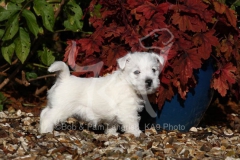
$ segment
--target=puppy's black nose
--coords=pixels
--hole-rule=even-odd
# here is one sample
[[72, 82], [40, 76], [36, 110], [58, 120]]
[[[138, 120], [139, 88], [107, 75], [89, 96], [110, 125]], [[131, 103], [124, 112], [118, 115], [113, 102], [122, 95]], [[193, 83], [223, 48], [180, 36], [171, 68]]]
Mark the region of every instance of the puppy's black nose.
[[145, 82], [147, 87], [150, 87], [152, 84], [152, 79], [146, 79]]

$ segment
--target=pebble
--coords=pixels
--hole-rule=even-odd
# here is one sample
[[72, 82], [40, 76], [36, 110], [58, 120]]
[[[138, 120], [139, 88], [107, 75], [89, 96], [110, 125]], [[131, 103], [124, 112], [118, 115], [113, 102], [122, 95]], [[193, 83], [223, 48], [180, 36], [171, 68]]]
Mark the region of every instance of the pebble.
[[198, 129], [195, 127], [191, 127], [189, 131], [194, 132], [198, 132]]

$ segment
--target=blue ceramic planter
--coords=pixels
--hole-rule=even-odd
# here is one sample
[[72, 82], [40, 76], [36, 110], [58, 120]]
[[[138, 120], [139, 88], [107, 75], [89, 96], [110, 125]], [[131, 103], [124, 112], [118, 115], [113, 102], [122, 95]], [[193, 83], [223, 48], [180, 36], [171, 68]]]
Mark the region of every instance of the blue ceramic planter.
[[187, 95], [187, 97], [185, 101], [180, 98], [176, 95], [173, 98], [170, 102], [166, 101], [161, 111], [157, 111], [156, 124], [156, 129], [174, 130], [176, 129], [180, 131], [189, 131], [190, 128], [199, 124], [212, 99], [213, 95], [213, 91], [210, 88], [210, 81], [212, 77], [213, 71], [214, 73], [213, 68], [211, 65], [207, 65], [204, 70], [204, 67], [195, 73], [197, 77], [197, 82], [198, 82], [197, 86], [190, 91]]

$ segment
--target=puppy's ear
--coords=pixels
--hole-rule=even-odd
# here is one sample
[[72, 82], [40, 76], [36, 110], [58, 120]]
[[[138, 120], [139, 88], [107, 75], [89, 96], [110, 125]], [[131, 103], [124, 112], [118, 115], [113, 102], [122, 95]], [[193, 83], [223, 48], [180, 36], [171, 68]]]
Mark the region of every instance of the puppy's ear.
[[130, 53], [129, 53], [123, 57], [118, 59], [117, 61], [118, 67], [122, 70], [125, 68], [126, 64], [130, 59]]
[[157, 55], [159, 54], [151, 53], [155, 56], [156, 56], [158, 62], [162, 65], [164, 65], [165, 61], [164, 57], [161, 55]]

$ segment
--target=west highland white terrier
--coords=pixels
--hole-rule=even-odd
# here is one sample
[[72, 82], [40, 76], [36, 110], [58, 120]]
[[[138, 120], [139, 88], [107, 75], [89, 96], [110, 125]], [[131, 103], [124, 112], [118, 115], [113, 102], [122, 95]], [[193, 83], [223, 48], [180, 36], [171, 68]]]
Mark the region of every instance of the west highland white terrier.
[[48, 104], [42, 111], [40, 117], [40, 133], [53, 132], [54, 126], [70, 117], [75, 115], [95, 126], [96, 125], [103, 122], [109, 124], [105, 134], [116, 134], [117, 125], [122, 125], [123, 130], [127, 133], [131, 133], [136, 136], [140, 136], [139, 123], [140, 118], [137, 113], [144, 107], [143, 96], [149, 94], [154, 93], [159, 86], [159, 77], [160, 69], [164, 62], [164, 58], [161, 56], [154, 53], [140, 52], [135, 52], [133, 53], [129, 53], [123, 57], [117, 60], [118, 68], [115, 72], [104, 77], [96, 78], [81, 78], [71, 75], [68, 66], [63, 62], [59, 61], [55, 62], [49, 67], [48, 72], [54, 72], [59, 71], [58, 77], [56, 82], [48, 92]]

